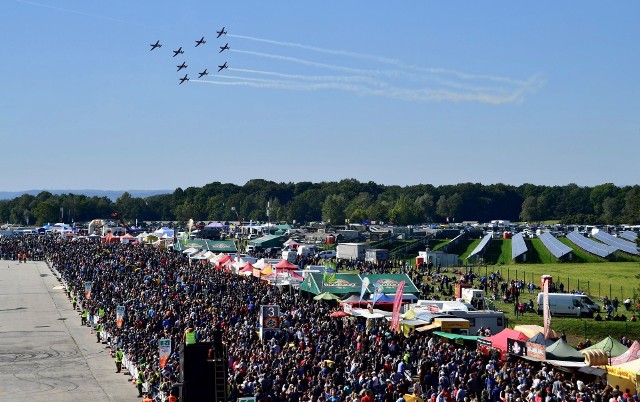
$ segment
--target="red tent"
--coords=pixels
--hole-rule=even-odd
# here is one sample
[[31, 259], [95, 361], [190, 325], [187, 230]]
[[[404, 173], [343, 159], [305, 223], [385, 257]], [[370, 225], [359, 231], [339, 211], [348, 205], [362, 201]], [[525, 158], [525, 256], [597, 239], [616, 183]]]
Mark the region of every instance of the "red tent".
[[275, 265], [276, 268], [285, 269], [299, 269], [299, 267], [289, 262], [288, 260], [284, 259]]
[[252, 264], [250, 262], [246, 262], [245, 266], [239, 271], [242, 272], [247, 272], [252, 273], [254, 268]]
[[492, 336], [484, 338], [483, 341], [491, 341], [491, 347], [502, 350], [503, 351], [507, 351], [507, 339], [512, 339], [526, 342], [529, 338], [524, 333], [509, 328], [505, 328], [504, 330]]
[[227, 261], [231, 260], [231, 257], [228, 255], [224, 255], [216, 262], [221, 265], [222, 264], [226, 263]]

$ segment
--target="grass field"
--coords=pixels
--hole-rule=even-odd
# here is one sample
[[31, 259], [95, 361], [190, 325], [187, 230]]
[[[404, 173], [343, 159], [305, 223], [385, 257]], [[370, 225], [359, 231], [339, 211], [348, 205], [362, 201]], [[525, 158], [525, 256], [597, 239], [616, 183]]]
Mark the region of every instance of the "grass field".
[[[532, 281], [540, 287], [540, 276], [544, 274], [552, 275], [554, 280], [558, 285], [561, 281], [565, 286], [565, 291], [580, 290], [590, 295], [596, 302], [602, 306], [602, 298], [606, 296], [612, 299], [616, 297], [621, 301], [628, 297], [635, 301], [631, 312], [625, 312], [621, 302], [618, 313], [626, 315], [629, 319], [634, 313], [640, 319], [640, 311], [634, 306], [640, 296], [640, 279], [636, 279], [635, 275], [640, 273], [640, 262], [603, 262], [598, 264], [580, 263], [563, 263], [491, 265], [473, 268], [479, 276], [499, 271], [506, 280], [513, 280], [523, 279], [527, 282]], [[618, 339], [623, 335], [635, 339], [640, 339], [640, 322], [620, 321], [596, 321], [591, 318], [577, 318], [553, 317], [551, 322], [553, 329], [560, 333], [564, 330], [567, 335], [569, 342], [573, 345], [588, 338], [596, 342], [610, 335]], [[496, 301], [494, 306], [498, 310], [503, 311], [508, 319], [509, 327], [522, 324], [543, 325], [542, 317], [534, 313], [528, 313], [521, 317], [515, 317], [513, 304]], [[536, 298], [540, 290], [536, 289], [532, 295], [526, 292], [521, 296], [521, 301], [528, 301], [532, 298], [537, 308]]]

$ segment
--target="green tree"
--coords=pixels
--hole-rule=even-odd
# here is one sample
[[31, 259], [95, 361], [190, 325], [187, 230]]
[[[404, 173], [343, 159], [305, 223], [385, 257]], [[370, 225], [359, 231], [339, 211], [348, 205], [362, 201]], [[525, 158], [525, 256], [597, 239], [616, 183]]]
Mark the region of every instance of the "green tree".
[[345, 196], [341, 194], [331, 194], [326, 197], [324, 202], [322, 205], [322, 218], [324, 222], [329, 222], [335, 225], [337, 224], [341, 225], [345, 223], [346, 213], [347, 201]]

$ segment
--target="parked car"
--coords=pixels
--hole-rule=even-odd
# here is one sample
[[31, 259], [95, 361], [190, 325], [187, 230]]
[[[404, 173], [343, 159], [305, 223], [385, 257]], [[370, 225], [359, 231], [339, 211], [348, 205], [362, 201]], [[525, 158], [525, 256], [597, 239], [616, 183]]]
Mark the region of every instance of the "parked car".
[[317, 253], [316, 256], [317, 258], [330, 259], [336, 258], [336, 251], [334, 250], [325, 250]]

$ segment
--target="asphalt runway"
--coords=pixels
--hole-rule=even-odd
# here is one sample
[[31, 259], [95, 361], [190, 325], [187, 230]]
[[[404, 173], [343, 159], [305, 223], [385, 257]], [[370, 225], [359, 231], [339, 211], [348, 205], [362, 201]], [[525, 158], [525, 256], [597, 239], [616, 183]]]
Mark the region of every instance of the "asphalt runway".
[[136, 387], [132, 385], [130, 376], [115, 372], [115, 365], [105, 344], [98, 343], [88, 327], [81, 327], [79, 313], [74, 311], [60, 283], [44, 262], [18, 263], [14, 261], [0, 260], [0, 401], [45, 401], [49, 402], [90, 400], [95, 401], [138, 401]]

